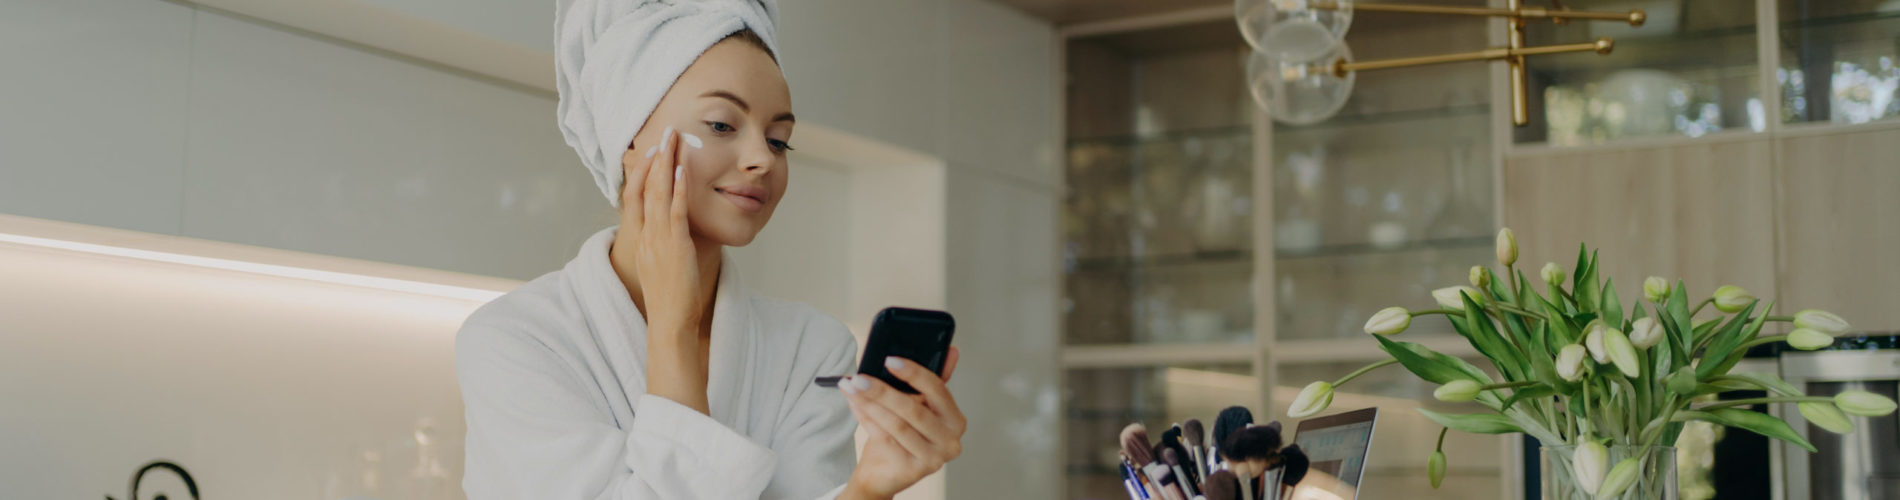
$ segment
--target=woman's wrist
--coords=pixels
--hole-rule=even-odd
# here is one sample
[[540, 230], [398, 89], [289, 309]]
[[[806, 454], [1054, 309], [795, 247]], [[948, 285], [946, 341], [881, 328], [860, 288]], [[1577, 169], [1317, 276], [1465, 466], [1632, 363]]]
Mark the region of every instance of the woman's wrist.
[[851, 478], [846, 484], [844, 488], [835, 500], [889, 500], [893, 497], [889, 495], [881, 495], [870, 492], [870, 489], [861, 482], [858, 475], [853, 474]]

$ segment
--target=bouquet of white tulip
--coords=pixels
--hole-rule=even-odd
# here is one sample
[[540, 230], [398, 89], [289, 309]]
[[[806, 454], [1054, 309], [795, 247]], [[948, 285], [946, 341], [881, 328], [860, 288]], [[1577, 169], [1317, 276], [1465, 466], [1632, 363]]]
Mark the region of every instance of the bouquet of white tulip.
[[[1826, 347], [1850, 327], [1838, 316], [1821, 310], [1803, 310], [1791, 316], [1778, 316], [1743, 288], [1725, 285], [1691, 307], [1685, 286], [1652, 276], [1643, 282], [1643, 298], [1625, 307], [1609, 279], [1599, 282], [1596, 255], [1584, 247], [1566, 285], [1563, 270], [1554, 263], [1544, 265], [1538, 285], [1514, 269], [1518, 246], [1508, 227], [1497, 235], [1497, 258], [1505, 272], [1501, 278], [1484, 265], [1472, 268], [1469, 286], [1447, 287], [1431, 293], [1440, 308], [1414, 311], [1394, 306], [1373, 314], [1364, 327], [1392, 358], [1366, 366], [1338, 380], [1314, 382], [1304, 388], [1291, 405], [1289, 415], [1298, 419], [1327, 409], [1336, 388], [1373, 369], [1397, 363], [1424, 380], [1442, 385], [1433, 394], [1440, 401], [1475, 403], [1487, 412], [1462, 414], [1418, 410], [1441, 426], [1440, 447], [1427, 461], [1433, 488], [1444, 477], [1443, 432], [1449, 430], [1488, 434], [1525, 433], [1547, 445], [1546, 498], [1674, 498], [1673, 455], [1655, 450], [1671, 450], [1685, 422], [1693, 420], [1748, 430], [1814, 451], [1813, 446], [1781, 419], [1747, 408], [1758, 403], [1794, 403], [1808, 421], [1837, 434], [1854, 430], [1846, 415], [1881, 416], [1895, 411], [1895, 401], [1877, 394], [1853, 390], [1833, 397], [1813, 397], [1772, 375], [1730, 372], [1750, 347], [1779, 341], [1804, 351]], [[1495, 367], [1501, 381], [1474, 365], [1415, 344], [1387, 339], [1406, 330], [1415, 316], [1446, 315], [1455, 330]], [[1766, 391], [1769, 397], [1714, 402], [1709, 395], [1736, 390]], [[1795, 328], [1787, 335], [1758, 336], [1767, 322], [1791, 322]], [[1720, 313], [1713, 319], [1691, 322], [1709, 305]]]

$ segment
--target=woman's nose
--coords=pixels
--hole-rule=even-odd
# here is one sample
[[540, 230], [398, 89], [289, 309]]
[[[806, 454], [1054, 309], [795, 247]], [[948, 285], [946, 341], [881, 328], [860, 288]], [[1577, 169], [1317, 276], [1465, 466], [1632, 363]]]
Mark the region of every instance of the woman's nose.
[[740, 161], [743, 170], [749, 173], [767, 174], [776, 162], [776, 157], [767, 139], [761, 138], [756, 141], [748, 141], [748, 145], [742, 151]]

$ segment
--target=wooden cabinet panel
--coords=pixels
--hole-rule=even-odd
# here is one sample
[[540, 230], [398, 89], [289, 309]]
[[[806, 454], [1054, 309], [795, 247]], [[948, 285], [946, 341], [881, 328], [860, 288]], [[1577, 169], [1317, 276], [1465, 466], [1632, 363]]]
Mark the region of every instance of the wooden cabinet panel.
[[1781, 190], [1779, 210], [1782, 251], [1777, 265], [1782, 294], [1792, 306], [1824, 308], [1842, 315], [1859, 331], [1900, 331], [1900, 270], [1895, 257], [1900, 248], [1900, 129], [1889, 128], [1882, 130], [1846, 132], [1780, 139], [1776, 180]]
[[1771, 141], [1764, 137], [1645, 147], [1535, 152], [1506, 158], [1504, 176], [1504, 223], [1517, 233], [1521, 247], [1519, 268], [1534, 279], [1545, 262], [1556, 261], [1568, 273], [1574, 268], [1578, 244], [1584, 241], [1599, 249], [1604, 275], [1612, 278], [1625, 305], [1641, 295], [1641, 279], [1651, 275], [1684, 279], [1693, 297], [1704, 297], [1719, 285], [1736, 284], [1769, 298], [1775, 289], [1774, 260], [1775, 255]]

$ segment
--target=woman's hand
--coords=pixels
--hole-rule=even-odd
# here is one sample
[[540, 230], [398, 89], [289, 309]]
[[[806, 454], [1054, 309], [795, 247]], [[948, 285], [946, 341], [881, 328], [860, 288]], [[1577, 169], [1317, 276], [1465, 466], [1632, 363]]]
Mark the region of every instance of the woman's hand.
[[863, 498], [886, 499], [909, 487], [960, 455], [962, 437], [966, 429], [966, 421], [944, 383], [953, 374], [960, 353], [953, 345], [947, 355], [943, 379], [915, 362], [896, 357], [887, 358], [887, 369], [895, 376], [917, 389], [919, 394], [907, 394], [891, 387], [875, 377], [854, 376], [838, 385], [846, 395], [854, 415], [869, 435], [858, 464], [841, 498]]
[[704, 387], [708, 376], [698, 332], [709, 295], [703, 289], [695, 246], [688, 223], [686, 183], [680, 136], [669, 126], [662, 135], [661, 144], [641, 154], [631, 148], [623, 157], [623, 164], [628, 167], [628, 184], [623, 193], [620, 229], [634, 245], [633, 265], [639, 284], [639, 295], [647, 325], [647, 370], [648, 392], [706, 413], [710, 412]]
[[669, 126], [662, 135], [661, 144], [639, 156], [631, 148], [622, 160], [636, 166], [629, 171], [628, 186], [623, 190], [621, 231], [631, 232], [637, 245], [634, 260], [650, 334], [691, 334], [696, 332], [704, 307], [696, 251], [689, 229], [683, 162], [679, 135]]

